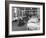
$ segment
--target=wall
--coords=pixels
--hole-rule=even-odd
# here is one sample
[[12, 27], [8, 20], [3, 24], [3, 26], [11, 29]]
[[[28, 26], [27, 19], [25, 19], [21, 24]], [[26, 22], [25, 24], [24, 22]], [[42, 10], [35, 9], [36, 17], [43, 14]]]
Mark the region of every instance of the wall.
[[[0, 0], [0, 38], [5, 38], [5, 0]], [[16, 37], [16, 38], [46, 38], [46, 33], [45, 33], [45, 36], [29, 36], [29, 37]], [[46, 2], [46, 0], [19, 0], [19, 1], [29, 1], [29, 2]], [[17, 2], [18, 0], [16, 0]], [[12, 0], [15, 1], [15, 0]], [[46, 32], [46, 30], [45, 31]], [[11, 0], [10, 1], [11, 1]], [[45, 6], [46, 7], [46, 6]], [[46, 8], [45, 8], [46, 9]], [[45, 13], [46, 14], [46, 13]], [[46, 15], [45, 15], [46, 16]], [[46, 18], [46, 17], [45, 17]], [[45, 21], [46, 21], [46, 20]], [[46, 23], [45, 23], [46, 24]], [[45, 27], [46, 27], [46, 26]], [[46, 28], [45, 28], [46, 29]], [[12, 37], [13, 38], [13, 37]], [[14, 37], [15, 38], [15, 37]]]

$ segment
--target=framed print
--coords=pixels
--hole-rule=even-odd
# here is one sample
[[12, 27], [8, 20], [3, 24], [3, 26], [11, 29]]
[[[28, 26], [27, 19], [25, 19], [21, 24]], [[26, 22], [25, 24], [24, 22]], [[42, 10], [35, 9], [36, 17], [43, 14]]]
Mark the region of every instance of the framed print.
[[5, 32], [6, 37], [12, 37], [25, 36], [31, 36], [44, 35], [45, 33], [45, 3], [39, 2], [26, 2], [22, 1], [24, 2], [20, 1], [6, 1], [5, 4], [5, 25], [6, 23], [5, 28], [6, 26], [5, 30], [6, 34]]

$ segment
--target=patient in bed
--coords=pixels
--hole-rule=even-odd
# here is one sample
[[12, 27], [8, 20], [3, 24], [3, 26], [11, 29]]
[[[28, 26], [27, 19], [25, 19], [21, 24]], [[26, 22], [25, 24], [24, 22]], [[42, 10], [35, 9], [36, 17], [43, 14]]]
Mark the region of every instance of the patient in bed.
[[31, 16], [33, 17], [29, 17], [29, 19], [27, 23], [27, 29], [30, 30], [39, 30], [40, 28], [40, 21], [38, 17], [36, 16]]

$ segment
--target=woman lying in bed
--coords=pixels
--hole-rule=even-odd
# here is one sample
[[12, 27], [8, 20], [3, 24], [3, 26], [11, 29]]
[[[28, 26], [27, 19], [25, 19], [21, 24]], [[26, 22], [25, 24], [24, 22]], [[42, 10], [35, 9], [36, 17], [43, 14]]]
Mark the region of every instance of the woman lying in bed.
[[27, 23], [27, 29], [30, 30], [39, 30], [40, 28], [40, 19], [36, 16], [31, 16], [33, 17], [29, 17], [29, 19]]

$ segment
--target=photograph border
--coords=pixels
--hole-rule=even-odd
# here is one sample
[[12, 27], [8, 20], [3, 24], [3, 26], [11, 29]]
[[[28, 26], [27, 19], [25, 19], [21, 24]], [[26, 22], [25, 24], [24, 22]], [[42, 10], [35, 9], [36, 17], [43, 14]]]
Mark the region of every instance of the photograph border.
[[[45, 3], [41, 2], [31, 2], [19, 1], [5, 1], [5, 37], [18, 37], [29, 36], [34, 36], [45, 35]], [[9, 25], [8, 27], [9, 23], [9, 5], [10, 3], [13, 4], [17, 3], [28, 4], [40, 5], [43, 5], [43, 33], [32, 34], [28, 34], [16, 35], [9, 35]]]

